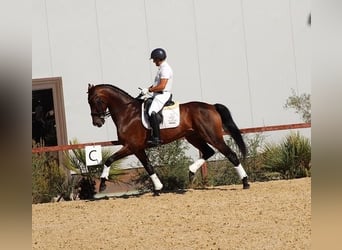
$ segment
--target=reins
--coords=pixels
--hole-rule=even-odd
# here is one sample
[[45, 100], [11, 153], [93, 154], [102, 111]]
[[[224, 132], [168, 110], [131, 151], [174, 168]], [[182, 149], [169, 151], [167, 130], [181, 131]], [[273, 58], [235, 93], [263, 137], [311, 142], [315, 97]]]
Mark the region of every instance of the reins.
[[[104, 110], [105, 111], [97, 112], [91, 112], [91, 116], [97, 116], [101, 118], [105, 119], [111, 116], [111, 114], [109, 110], [108, 111]], [[102, 104], [106, 104], [105, 103], [96, 93], [90, 98], [89, 97], [89, 101], [96, 98], [95, 102], [97, 106], [98, 107], [100, 107], [102, 110]], [[117, 112], [121, 112], [126, 106], [136, 101], [137, 100], [139, 100], [139, 98], [134, 98], [133, 100], [124, 104], [124, 107], [118, 110], [117, 111]], [[97, 107], [97, 109], [98, 111], [99, 109]]]

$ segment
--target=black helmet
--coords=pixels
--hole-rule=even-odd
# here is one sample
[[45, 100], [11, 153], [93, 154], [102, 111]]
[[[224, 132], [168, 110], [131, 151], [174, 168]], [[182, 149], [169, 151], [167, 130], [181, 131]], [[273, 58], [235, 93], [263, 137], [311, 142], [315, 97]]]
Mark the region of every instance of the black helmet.
[[151, 53], [151, 55], [150, 59], [154, 59], [165, 60], [167, 56], [166, 57], [166, 53], [164, 49], [160, 48], [158, 48], [154, 49]]

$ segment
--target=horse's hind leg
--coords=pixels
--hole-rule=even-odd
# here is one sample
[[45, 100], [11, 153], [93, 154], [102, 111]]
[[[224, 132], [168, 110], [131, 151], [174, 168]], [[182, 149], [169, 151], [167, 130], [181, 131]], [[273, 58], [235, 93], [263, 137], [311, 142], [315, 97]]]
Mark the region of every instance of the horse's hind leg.
[[189, 179], [190, 183], [192, 183], [196, 172], [203, 164], [203, 163], [215, 153], [213, 149], [206, 143], [206, 141], [201, 138], [198, 134], [195, 133], [190, 135], [185, 136], [188, 142], [198, 149], [201, 153], [203, 157], [199, 159], [189, 166]]
[[225, 144], [223, 138], [216, 141], [212, 141], [212, 145], [219, 150], [222, 154], [226, 156], [229, 160], [233, 164], [236, 171], [242, 181], [243, 185], [243, 189], [247, 189], [251, 186], [248, 183], [248, 177], [237, 156], [235, 152], [231, 150], [229, 146]]
[[136, 156], [140, 161], [143, 165], [145, 169], [149, 175], [153, 183], [154, 187], [154, 195], [159, 195], [159, 191], [163, 188], [163, 184], [160, 181], [154, 170], [154, 168], [149, 161], [149, 160], [144, 150], [142, 150], [140, 151], [135, 153]]

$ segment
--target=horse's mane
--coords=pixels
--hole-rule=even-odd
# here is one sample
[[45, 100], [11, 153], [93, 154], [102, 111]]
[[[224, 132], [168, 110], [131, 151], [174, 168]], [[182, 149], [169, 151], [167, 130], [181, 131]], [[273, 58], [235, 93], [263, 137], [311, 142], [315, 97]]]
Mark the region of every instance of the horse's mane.
[[115, 86], [111, 84], [99, 84], [94, 87], [100, 86], [98, 87], [108, 87], [114, 89], [116, 91], [120, 92], [125, 95], [129, 97], [134, 99], [134, 97], [133, 97], [125, 91], [121, 89], [120, 88]]

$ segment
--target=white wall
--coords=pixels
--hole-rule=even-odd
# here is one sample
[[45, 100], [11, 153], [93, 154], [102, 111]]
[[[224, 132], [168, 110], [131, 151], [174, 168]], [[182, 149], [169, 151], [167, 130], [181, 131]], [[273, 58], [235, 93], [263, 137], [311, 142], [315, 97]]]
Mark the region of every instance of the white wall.
[[287, 97], [291, 95], [291, 88], [302, 93], [310, 93], [310, 29], [307, 25], [307, 18], [310, 11], [309, 0], [259, 0], [255, 1], [237, 0], [184, 0], [180, 1], [160, 0], [117, 0], [113, 1], [95, 0], [33, 0], [32, 39], [32, 78], [61, 76], [63, 81], [64, 98], [68, 136], [68, 140], [76, 138], [81, 142], [116, 140], [116, 132], [113, 124], [109, 119], [104, 128], [99, 129], [92, 126], [86, 92], [88, 82], [97, 83], [112, 83], [125, 90], [133, 96], [138, 94], [138, 87], [147, 87], [152, 81], [156, 68], [149, 60], [150, 51], [157, 46], [167, 48], [169, 62], [174, 70], [174, 99], [183, 102], [197, 100], [213, 103], [222, 103], [229, 107], [237, 123], [240, 128], [301, 122], [298, 115], [292, 111], [283, 109]]

